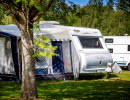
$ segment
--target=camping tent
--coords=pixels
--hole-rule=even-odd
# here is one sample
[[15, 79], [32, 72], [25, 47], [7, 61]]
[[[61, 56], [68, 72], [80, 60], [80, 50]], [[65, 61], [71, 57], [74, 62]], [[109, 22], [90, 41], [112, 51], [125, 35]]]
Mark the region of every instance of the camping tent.
[[19, 59], [18, 61], [19, 57], [18, 54], [18, 50], [17, 46], [18, 48], [18, 43], [19, 37], [13, 34], [12, 34], [5, 32], [0, 31], [0, 49], [1, 47], [0, 52], [0, 78], [5, 79], [7, 77], [12, 77], [14, 78], [15, 76], [15, 79], [19, 79]]

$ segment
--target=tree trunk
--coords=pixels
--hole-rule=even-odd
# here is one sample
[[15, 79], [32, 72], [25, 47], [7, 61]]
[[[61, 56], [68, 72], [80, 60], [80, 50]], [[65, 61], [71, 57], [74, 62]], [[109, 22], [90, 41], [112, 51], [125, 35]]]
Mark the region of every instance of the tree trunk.
[[21, 25], [20, 30], [21, 28], [21, 33], [22, 49], [22, 89], [21, 98], [26, 99], [31, 99], [36, 98], [37, 92], [35, 78], [35, 62], [33, 57], [32, 56], [34, 52], [33, 49], [34, 51], [33, 47], [34, 49], [33, 42], [33, 33], [29, 30], [32, 29], [32, 25], [31, 28], [28, 24], [28, 26], [24, 25]]
[[[35, 62], [33, 57], [32, 56], [34, 52], [33, 39], [33, 33], [32, 31], [33, 27], [33, 23], [39, 20], [51, 6], [52, 4], [55, 0], [49, 0], [49, 2], [46, 2], [42, 0], [36, 0], [35, 5], [33, 1], [29, 0], [0, 0], [0, 4], [2, 4], [5, 9], [7, 9], [14, 20], [19, 28], [21, 32], [22, 51], [22, 89], [21, 98], [29, 100], [29, 99], [33, 99], [36, 98], [37, 94], [36, 84], [35, 77]], [[44, 8], [43, 11], [38, 9], [39, 7], [40, 9]], [[48, 3], [46, 6], [45, 3]], [[22, 2], [25, 1], [27, 2]], [[38, 5], [37, 7], [35, 6]], [[44, 6], [46, 7], [41, 7]]]

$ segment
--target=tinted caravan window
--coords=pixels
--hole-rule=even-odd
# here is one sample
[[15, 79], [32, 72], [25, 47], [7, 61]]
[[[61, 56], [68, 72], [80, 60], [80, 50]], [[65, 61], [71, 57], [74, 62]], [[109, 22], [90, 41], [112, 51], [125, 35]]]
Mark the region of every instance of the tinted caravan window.
[[128, 45], [128, 51], [130, 51], [130, 45]]
[[83, 48], [103, 48], [101, 43], [99, 39], [100, 38], [96, 38], [84, 37], [79, 37], [79, 39], [81, 43]]
[[106, 38], [105, 41], [107, 43], [113, 43], [113, 39], [111, 38]]
[[109, 52], [112, 53], [113, 53], [113, 49], [109, 49]]

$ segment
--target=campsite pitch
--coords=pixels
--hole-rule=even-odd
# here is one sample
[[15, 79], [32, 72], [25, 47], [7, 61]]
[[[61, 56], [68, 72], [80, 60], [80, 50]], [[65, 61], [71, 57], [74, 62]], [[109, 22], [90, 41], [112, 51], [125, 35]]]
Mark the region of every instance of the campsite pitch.
[[[37, 83], [38, 93], [39, 99], [36, 100], [51, 99], [68, 100], [72, 99], [73, 100], [85, 99], [86, 100], [129, 100], [130, 96], [130, 71], [125, 71], [124, 69], [123, 73], [119, 74], [115, 74], [115, 73], [112, 74], [110, 79], [105, 79], [87, 80], [69, 81], [38, 81]], [[14, 100], [20, 98], [20, 91], [21, 85], [20, 83], [10, 82], [6, 82], [0, 81], [0, 99], [7, 99], [7, 100], [15, 98]]]

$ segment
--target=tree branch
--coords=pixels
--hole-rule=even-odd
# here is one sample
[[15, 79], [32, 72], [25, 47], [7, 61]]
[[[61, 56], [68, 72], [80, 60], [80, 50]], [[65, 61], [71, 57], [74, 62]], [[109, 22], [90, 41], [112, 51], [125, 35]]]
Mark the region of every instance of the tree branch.
[[45, 10], [40, 13], [34, 16], [36, 17], [33, 18], [33, 22], [35, 22], [39, 20], [49, 9], [55, 0], [51, 0], [48, 5], [45, 9]]
[[19, 6], [20, 2], [18, 5], [11, 0], [0, 0], [0, 3], [4, 5], [7, 4], [11, 6], [14, 10], [18, 10], [22, 11], [21, 6]]

